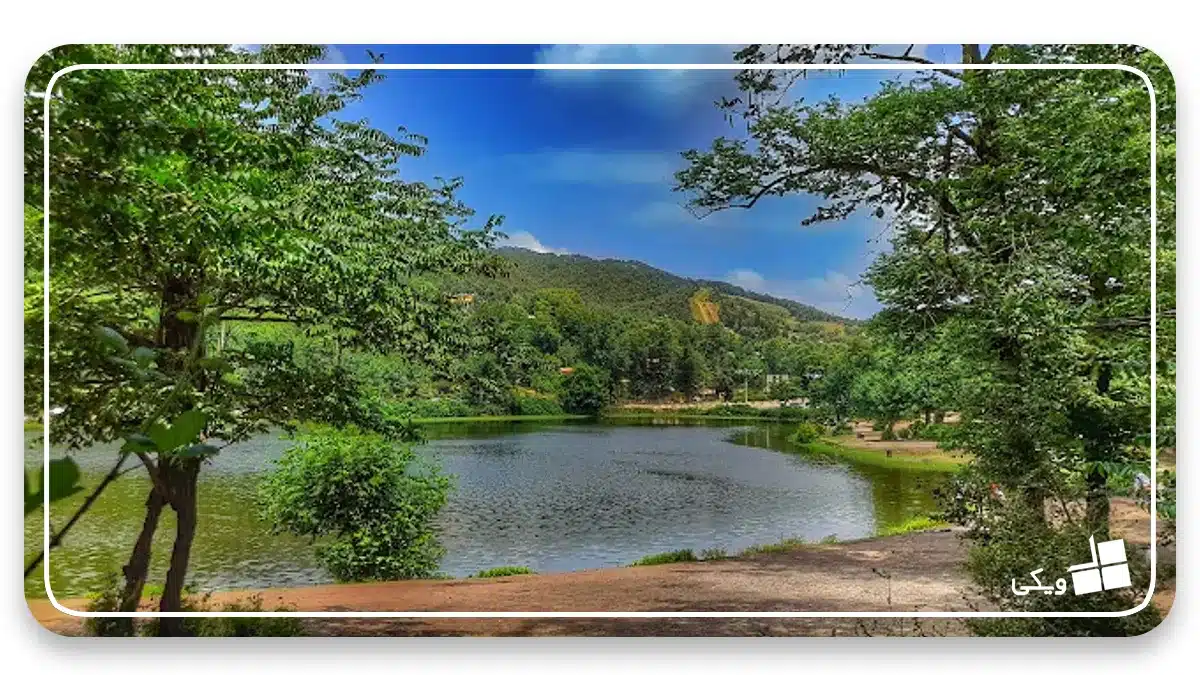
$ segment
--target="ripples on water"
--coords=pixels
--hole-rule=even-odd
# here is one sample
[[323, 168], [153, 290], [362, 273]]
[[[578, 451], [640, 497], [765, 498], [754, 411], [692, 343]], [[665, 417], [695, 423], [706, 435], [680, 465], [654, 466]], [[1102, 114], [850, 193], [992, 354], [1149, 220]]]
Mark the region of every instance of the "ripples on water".
[[[440, 520], [441, 539], [447, 551], [441, 569], [460, 577], [499, 565], [525, 565], [540, 571], [564, 571], [626, 564], [645, 555], [679, 548], [736, 550], [786, 537], [851, 539], [872, 535], [880, 521], [894, 522], [931, 508], [930, 476], [824, 462], [744, 445], [774, 446], [786, 435], [786, 428], [767, 426], [749, 432], [712, 426], [580, 424], [546, 425], [509, 423], [442, 427], [420, 453], [439, 462], [456, 484]], [[287, 441], [264, 437], [224, 451], [201, 475], [201, 517], [191, 571], [192, 583], [201, 588], [290, 586], [330, 581], [317, 565], [308, 541], [271, 534], [255, 516], [253, 502], [256, 479], [287, 446]], [[53, 555], [52, 578], [56, 594], [75, 595], [95, 590], [106, 572], [120, 568], [137, 533], [148, 483], [136, 472], [114, 484]], [[115, 458], [112, 448], [97, 448], [77, 456], [93, 484]], [[156, 540], [156, 575], [162, 574], [173, 531], [167, 516]], [[26, 547], [30, 555], [41, 546], [41, 511], [26, 520]], [[52, 518], [61, 523], [83, 496], [52, 507]], [[26, 587], [32, 593], [41, 593], [40, 570]], [[41, 455], [35, 449], [26, 453], [27, 464], [38, 464]]]

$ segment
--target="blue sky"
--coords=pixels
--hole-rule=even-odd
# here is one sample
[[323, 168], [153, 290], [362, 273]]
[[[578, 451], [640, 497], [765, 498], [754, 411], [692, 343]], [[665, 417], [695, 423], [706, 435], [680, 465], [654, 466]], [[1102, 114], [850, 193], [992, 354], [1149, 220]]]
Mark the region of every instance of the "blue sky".
[[[346, 111], [346, 116], [369, 119], [373, 126], [392, 132], [401, 125], [430, 139], [427, 155], [401, 164], [402, 173], [411, 180], [461, 176], [465, 182], [460, 197], [477, 211], [480, 223], [490, 214], [503, 214], [509, 245], [605, 258], [635, 259], [683, 276], [731, 281], [749, 289], [798, 300], [841, 315], [863, 318], [879, 308], [870, 290], [855, 282], [883, 244], [877, 238], [884, 225], [863, 213], [842, 222], [800, 227], [819, 200], [805, 195], [760, 202], [754, 209], [722, 212], [699, 221], [681, 207], [685, 196], [671, 191], [673, 172], [682, 166], [680, 151], [707, 146], [718, 135], [738, 135], [712, 103], [721, 95], [736, 92], [730, 71], [385, 71], [386, 81], [369, 88], [364, 99]], [[365, 49], [383, 53], [388, 63], [449, 62], [467, 63], [610, 62], [696, 63], [732, 61], [733, 46], [516, 45], [388, 46], [338, 45], [330, 48], [328, 62], [367, 63]], [[809, 101], [835, 94], [845, 100], [861, 99], [877, 89], [881, 80], [898, 76], [896, 70], [839, 74], [813, 73], [795, 91]]]

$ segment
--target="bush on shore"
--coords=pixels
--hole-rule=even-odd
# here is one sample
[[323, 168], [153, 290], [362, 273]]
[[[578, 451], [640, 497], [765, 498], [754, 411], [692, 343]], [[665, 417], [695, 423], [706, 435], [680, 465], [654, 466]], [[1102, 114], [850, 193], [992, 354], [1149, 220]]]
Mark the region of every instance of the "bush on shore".
[[[279, 608], [281, 616], [268, 618], [246, 617], [205, 617], [185, 618], [183, 623], [185, 635], [196, 637], [288, 637], [306, 635], [300, 618], [286, 616], [287, 608]], [[137, 619], [114, 617], [91, 617], [84, 620], [84, 632], [90, 636], [113, 637], [153, 637], [159, 635], [159, 618]], [[210, 594], [198, 595], [185, 591], [181, 607], [185, 611], [264, 612], [263, 596], [257, 594], [239, 601], [229, 602], [213, 607]], [[107, 577], [105, 589], [90, 596], [91, 600], [87, 608], [89, 612], [118, 611], [123, 583], [119, 575], [113, 574]], [[153, 601], [161, 591], [161, 587], [148, 587], [143, 592], [143, 598]]]
[[475, 578], [494, 578], [523, 575], [530, 575], [535, 574], [535, 571], [528, 567], [524, 566], [501, 566], [480, 571], [472, 576]]
[[691, 549], [681, 549], [675, 551], [665, 552], [646, 556], [632, 563], [631, 566], [645, 566], [667, 564], [681, 562], [692, 562], [700, 560]]
[[432, 465], [419, 466], [411, 447], [392, 443], [380, 436], [351, 429], [342, 430], [324, 429], [302, 439], [301, 444], [289, 448], [277, 462], [277, 469], [260, 483], [259, 499], [262, 515], [275, 531], [323, 540], [316, 551], [320, 562], [338, 582], [428, 577], [437, 570], [443, 551], [436, 537], [435, 518], [445, 504], [451, 482]]

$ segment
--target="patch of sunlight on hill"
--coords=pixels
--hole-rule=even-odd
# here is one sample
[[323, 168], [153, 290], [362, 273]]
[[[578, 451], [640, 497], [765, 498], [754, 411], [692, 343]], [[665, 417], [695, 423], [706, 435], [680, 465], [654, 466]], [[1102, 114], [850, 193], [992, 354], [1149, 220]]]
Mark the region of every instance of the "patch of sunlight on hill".
[[711, 300], [711, 291], [706, 288], [702, 288], [692, 295], [689, 299], [689, 306], [693, 319], [699, 323], [705, 325], [711, 325], [720, 323], [719, 305]]

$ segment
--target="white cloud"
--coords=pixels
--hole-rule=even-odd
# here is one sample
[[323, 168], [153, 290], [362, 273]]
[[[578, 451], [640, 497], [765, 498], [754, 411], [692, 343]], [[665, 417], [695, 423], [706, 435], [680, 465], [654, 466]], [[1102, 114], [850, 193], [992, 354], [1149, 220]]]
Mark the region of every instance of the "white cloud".
[[527, 231], [515, 231], [507, 234], [507, 240], [503, 242], [503, 246], [527, 249], [539, 253], [544, 253], [565, 254], [569, 252], [566, 249], [549, 247], [540, 242], [534, 235]]
[[795, 280], [782, 280], [768, 279], [753, 269], [736, 269], [727, 274], [726, 281], [750, 291], [798, 301], [836, 315], [854, 318], [866, 318], [878, 311], [879, 305], [871, 289], [857, 279], [838, 271], [829, 271], [824, 276]]
[[[594, 70], [538, 70], [539, 78], [548, 82], [559, 84], [590, 85], [618, 78], [639, 101], [656, 108], [666, 101], [680, 104], [689, 103], [698, 99], [714, 100], [713, 92], [722, 87], [732, 87], [732, 73], [725, 71], [693, 71], [678, 69], [629, 72]], [[726, 45], [646, 45], [579, 44], [575, 45], [554, 45], [542, 48], [535, 55], [535, 60], [540, 63], [606, 64], [632, 64], [636, 63], [665, 64], [731, 63], [737, 47]]]
[[515, 171], [531, 179], [544, 182], [583, 183], [657, 184], [669, 184], [673, 179], [674, 172], [683, 165], [678, 153], [644, 152], [625, 152], [586, 150], [548, 150], [539, 152], [509, 155], [501, 159], [505, 172]]
[[760, 292], [764, 292], [765, 278], [756, 271], [748, 269], [737, 269], [730, 272], [727, 276], [726, 281], [751, 291]]
[[[729, 63], [733, 61], [732, 55], [739, 47], [730, 45], [686, 45], [638, 44], [560, 44], [541, 48], [534, 57], [539, 63], [585, 63], [590, 64], [613, 63], [689, 64], [694, 63]], [[571, 72], [567, 71], [544, 71], [549, 72]]]

